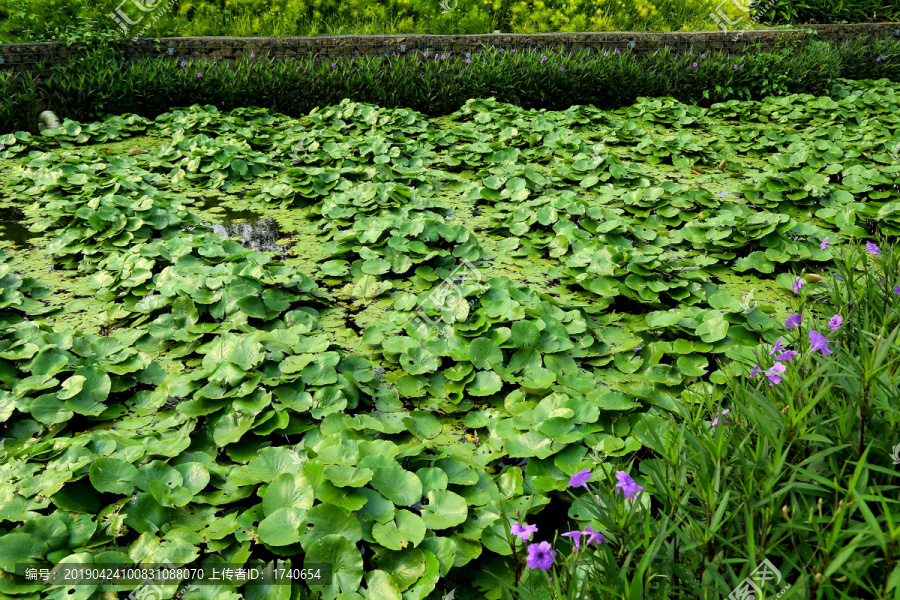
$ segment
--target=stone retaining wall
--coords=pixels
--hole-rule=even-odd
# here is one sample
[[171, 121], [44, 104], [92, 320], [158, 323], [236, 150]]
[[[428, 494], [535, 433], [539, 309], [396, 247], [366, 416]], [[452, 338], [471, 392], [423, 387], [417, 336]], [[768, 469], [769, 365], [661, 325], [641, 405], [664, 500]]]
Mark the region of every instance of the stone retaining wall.
[[[228, 61], [252, 55], [267, 56], [275, 60], [313, 58], [319, 60], [372, 56], [406, 55], [424, 52], [456, 53], [477, 52], [485, 46], [495, 46], [507, 49], [529, 49], [567, 51], [588, 48], [595, 52], [629, 48], [637, 54], [645, 54], [667, 47], [677, 52], [687, 51], [740, 53], [759, 43], [763, 49], [770, 49], [780, 42], [808, 40], [840, 41], [861, 36], [867, 39], [886, 37], [900, 38], [900, 23], [811, 25], [795, 30], [741, 30], [706, 32], [650, 33], [624, 32], [599, 32], [532, 34], [436, 35], [355, 35], [319, 37], [258, 38], [220, 37], [172, 38], [144, 38], [122, 41], [123, 51], [133, 60], [147, 57], [223, 61]], [[63, 42], [0, 45], [0, 69], [19, 71], [33, 70], [39, 62], [50, 64], [62, 62], [69, 56], [81, 52], [85, 46], [68, 46]]]

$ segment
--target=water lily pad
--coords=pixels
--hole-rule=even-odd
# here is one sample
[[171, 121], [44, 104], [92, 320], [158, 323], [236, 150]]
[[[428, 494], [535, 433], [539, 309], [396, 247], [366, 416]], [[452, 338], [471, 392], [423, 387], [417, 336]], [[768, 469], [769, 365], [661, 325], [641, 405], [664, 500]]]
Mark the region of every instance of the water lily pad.
[[138, 469], [128, 462], [118, 459], [101, 457], [95, 460], [91, 466], [89, 475], [91, 483], [97, 491], [126, 495], [130, 494], [139, 476]]

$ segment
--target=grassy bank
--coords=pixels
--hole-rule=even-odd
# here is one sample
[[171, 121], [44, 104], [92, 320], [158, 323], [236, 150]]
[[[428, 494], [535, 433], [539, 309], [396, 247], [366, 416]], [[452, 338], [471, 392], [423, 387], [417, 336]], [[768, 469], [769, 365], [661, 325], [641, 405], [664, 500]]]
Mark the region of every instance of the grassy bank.
[[671, 97], [683, 102], [707, 106], [715, 102], [761, 99], [772, 94], [829, 94], [839, 78], [899, 79], [900, 42], [888, 39], [860, 40], [831, 44], [815, 42], [786, 44], [771, 52], [749, 51], [743, 54], [660, 51], [651, 55], [635, 56], [626, 49], [592, 54], [583, 49], [570, 54], [493, 48], [469, 55], [441, 53], [324, 61], [271, 61], [266, 56], [244, 55], [236, 63], [211, 63], [150, 58], [133, 64], [107, 46], [88, 56], [23, 75], [0, 73], [0, 132], [35, 130], [38, 97], [61, 117], [82, 121], [131, 112], [151, 119], [174, 105], [213, 104], [227, 110], [246, 105], [250, 98], [254, 105], [297, 117], [347, 97], [388, 107], [406, 107], [433, 116], [451, 114], [471, 98], [489, 96], [527, 108], [563, 110], [573, 105], [593, 105], [607, 110], [629, 105], [640, 97]]

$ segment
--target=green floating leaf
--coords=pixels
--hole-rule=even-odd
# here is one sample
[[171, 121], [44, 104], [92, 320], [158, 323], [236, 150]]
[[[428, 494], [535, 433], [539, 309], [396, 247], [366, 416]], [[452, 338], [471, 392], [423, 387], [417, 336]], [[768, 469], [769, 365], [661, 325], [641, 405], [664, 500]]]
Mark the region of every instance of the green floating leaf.
[[372, 534], [377, 542], [388, 549], [398, 551], [410, 545], [417, 546], [424, 538], [426, 531], [426, 526], [422, 518], [407, 510], [398, 510], [394, 520], [386, 523], [377, 523], [373, 526]]
[[89, 469], [89, 478], [96, 491], [113, 493], [121, 495], [130, 495], [139, 476], [138, 469], [128, 462], [118, 459], [102, 457], [95, 460]]
[[294, 507], [285, 507], [274, 511], [260, 522], [258, 529], [260, 541], [271, 546], [284, 546], [300, 542], [300, 528], [304, 521], [306, 510]]
[[422, 507], [422, 518], [427, 528], [434, 530], [446, 529], [463, 523], [467, 519], [468, 513], [465, 499], [455, 493], [445, 490], [431, 490], [426, 496], [428, 504]]
[[359, 550], [353, 542], [338, 535], [327, 535], [305, 548], [304, 567], [311, 564], [320, 563], [329, 564], [332, 568], [334, 576], [334, 582], [333, 593], [342, 592], [346, 593], [355, 592], [359, 586], [363, 576], [363, 559]]

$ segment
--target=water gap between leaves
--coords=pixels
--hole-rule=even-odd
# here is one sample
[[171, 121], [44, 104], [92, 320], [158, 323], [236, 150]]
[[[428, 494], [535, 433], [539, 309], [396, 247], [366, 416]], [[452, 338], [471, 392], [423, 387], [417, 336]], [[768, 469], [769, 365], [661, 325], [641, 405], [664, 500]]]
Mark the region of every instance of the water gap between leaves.
[[207, 210], [214, 207], [220, 209], [213, 214], [218, 222], [213, 222], [204, 224], [223, 239], [234, 239], [246, 249], [261, 252], [272, 252], [279, 261], [285, 258], [289, 245], [277, 243], [290, 235], [283, 232], [275, 219], [262, 217], [259, 213], [248, 210], [238, 210], [226, 207], [214, 202], [207, 202], [204, 206]]

